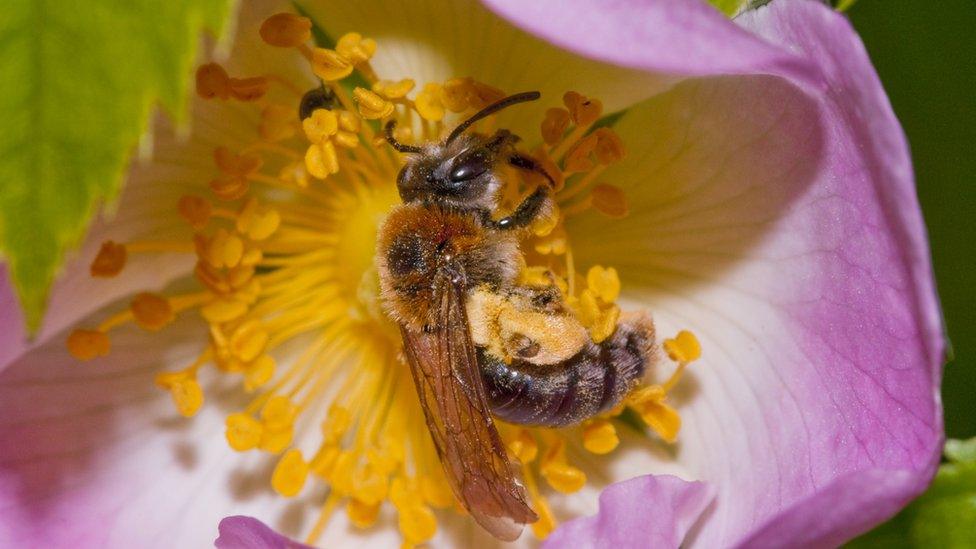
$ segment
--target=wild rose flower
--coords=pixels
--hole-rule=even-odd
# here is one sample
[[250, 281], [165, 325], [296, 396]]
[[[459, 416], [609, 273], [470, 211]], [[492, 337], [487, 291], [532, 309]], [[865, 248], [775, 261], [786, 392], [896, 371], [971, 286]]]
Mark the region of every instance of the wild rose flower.
[[[606, 417], [573, 431], [503, 430], [510, 449], [523, 460], [533, 505], [544, 519], [532, 528], [552, 546], [813, 546], [838, 544], [892, 515], [927, 485], [937, 466], [942, 434], [938, 389], [944, 344], [906, 143], [858, 38], [844, 19], [813, 0], [779, 0], [729, 21], [701, 2], [487, 1], [476, 3], [307, 2], [307, 9], [340, 43], [331, 51], [312, 50], [302, 19], [289, 18], [259, 41], [263, 19], [290, 6], [261, 2], [245, 4], [229, 62], [200, 69], [192, 133], [186, 141], [161, 128], [151, 163], [134, 166], [117, 215], [99, 224], [55, 291], [44, 331], [28, 345], [9, 292], [1, 296], [0, 391], [0, 544], [62, 546], [198, 546], [212, 539], [221, 516], [252, 515], [292, 536], [322, 543], [484, 543], [486, 534], [452, 510], [413, 393], [377, 303], [371, 252], [377, 223], [394, 202], [395, 157], [368, 138], [369, 119], [413, 116], [414, 138], [435, 135], [463, 113], [504, 91], [540, 89], [547, 102], [500, 114], [495, 125], [512, 129], [565, 176], [559, 222], [526, 245], [534, 265], [547, 265], [580, 303], [590, 300], [591, 334], [619, 309], [648, 309], [663, 339], [687, 329], [700, 341], [701, 356], [672, 387], [668, 377], [683, 370], [681, 336], [669, 341], [676, 362], [660, 361], [642, 398], [627, 401], [658, 434], [647, 438]], [[316, 85], [309, 68], [331, 83], [355, 72], [373, 85], [341, 99], [343, 115], [319, 114], [300, 128], [294, 123], [298, 94]], [[221, 523], [219, 546], [284, 546], [288, 540], [254, 519], [234, 516]], [[616, 113], [597, 147], [590, 104], [569, 89], [603, 101], [602, 113]]]

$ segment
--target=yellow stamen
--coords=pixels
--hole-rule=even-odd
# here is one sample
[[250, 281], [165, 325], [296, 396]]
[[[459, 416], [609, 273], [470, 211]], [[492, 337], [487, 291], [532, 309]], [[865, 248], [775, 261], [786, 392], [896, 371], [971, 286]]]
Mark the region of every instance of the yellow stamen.
[[299, 493], [305, 484], [309, 470], [308, 463], [304, 460], [300, 451], [296, 449], [290, 449], [281, 457], [273, 472], [271, 482], [272, 486], [276, 492], [285, 497], [293, 497]]

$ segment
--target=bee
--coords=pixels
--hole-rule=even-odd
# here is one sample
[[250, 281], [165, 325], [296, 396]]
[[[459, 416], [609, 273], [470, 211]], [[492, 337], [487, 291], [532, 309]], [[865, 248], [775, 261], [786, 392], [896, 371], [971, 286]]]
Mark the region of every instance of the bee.
[[[553, 179], [537, 161], [516, 149], [519, 138], [504, 128], [489, 136], [467, 131], [474, 123], [509, 106], [539, 99], [539, 92], [524, 92], [501, 99], [462, 122], [442, 141], [417, 146], [400, 143], [394, 136], [395, 121], [384, 126], [386, 139], [395, 150], [408, 155], [396, 181], [402, 204], [394, 208], [379, 230], [376, 260], [385, 310], [400, 327], [404, 350], [432, 438], [453, 493], [481, 526], [501, 540], [517, 540], [524, 525], [539, 519], [526, 500], [525, 490], [495, 426], [494, 417], [513, 423], [554, 427], [574, 424], [616, 406], [643, 375], [653, 358], [654, 326], [643, 313], [624, 317], [610, 338], [596, 345], [571, 311], [557, 288], [520, 285], [517, 281], [522, 259], [518, 240], [535, 221], [553, 213]], [[508, 214], [496, 219], [504, 165], [536, 174], [544, 181]]]

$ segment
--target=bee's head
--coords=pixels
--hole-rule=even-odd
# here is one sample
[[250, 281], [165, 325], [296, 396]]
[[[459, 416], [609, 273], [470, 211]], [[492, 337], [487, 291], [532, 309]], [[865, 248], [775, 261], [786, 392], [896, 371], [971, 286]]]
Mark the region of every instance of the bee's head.
[[397, 179], [398, 191], [404, 203], [421, 201], [435, 202], [462, 208], [493, 208], [496, 194], [501, 185], [494, 168], [518, 138], [505, 130], [500, 130], [493, 137], [465, 134], [465, 130], [479, 120], [513, 104], [539, 99], [540, 94], [536, 92], [527, 92], [507, 97], [486, 107], [457, 126], [443, 142], [420, 147], [399, 143], [392, 134], [396, 122], [389, 121], [385, 127], [387, 141], [398, 151], [410, 154]]

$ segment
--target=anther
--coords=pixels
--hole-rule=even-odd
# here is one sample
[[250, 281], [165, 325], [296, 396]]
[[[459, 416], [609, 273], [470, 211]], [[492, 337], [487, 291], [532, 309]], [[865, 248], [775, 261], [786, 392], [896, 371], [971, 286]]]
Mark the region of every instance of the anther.
[[381, 502], [376, 502], [367, 504], [355, 498], [350, 498], [345, 509], [351, 523], [358, 528], [363, 529], [368, 528], [376, 522], [381, 504]]
[[203, 404], [204, 398], [203, 392], [193, 373], [186, 371], [180, 372], [169, 372], [156, 375], [155, 381], [158, 386], [169, 391], [174, 404], [182, 417], [192, 417], [197, 413]]
[[205, 99], [214, 99], [212, 98], [226, 99], [230, 97], [230, 78], [225, 70], [219, 64], [213, 63], [209, 63], [200, 66], [197, 70], [195, 75], [196, 83], [196, 90], [199, 96]]
[[241, 79], [233, 78], [229, 78], [229, 91], [231, 96], [240, 101], [249, 102], [262, 98], [267, 92], [270, 86], [270, 79], [260, 76]]
[[394, 100], [404, 98], [415, 86], [415, 82], [411, 79], [402, 79], [398, 81], [381, 80], [372, 85], [373, 91], [389, 100]]
[[607, 184], [599, 184], [593, 188], [590, 195], [591, 203], [594, 209], [607, 216], [613, 218], [623, 218], [630, 212], [625, 193], [618, 187]]
[[263, 428], [262, 424], [250, 415], [242, 412], [228, 415], [225, 422], [226, 428], [225, 435], [230, 447], [236, 451], [241, 452], [256, 448], [261, 439]]
[[401, 532], [408, 543], [415, 544], [419, 544], [427, 541], [433, 537], [436, 532], [437, 528], [436, 518], [430, 508], [425, 505], [416, 504], [401, 507], [398, 509], [399, 513], [398, 524]]
[[367, 38], [363, 38], [359, 33], [349, 32], [338, 39], [336, 46], [336, 51], [354, 65], [366, 62], [374, 55], [377, 47], [375, 40]]
[[596, 154], [597, 158], [602, 164], [607, 165], [617, 162], [624, 158], [626, 151], [624, 143], [617, 133], [611, 129], [606, 127], [596, 129], [593, 133], [597, 139]]
[[663, 344], [664, 348], [668, 355], [673, 361], [681, 363], [687, 363], [697, 360], [701, 355], [701, 349], [699, 341], [693, 333], [686, 330], [681, 330], [674, 339], [666, 339]]
[[271, 46], [287, 48], [297, 47], [311, 39], [312, 22], [307, 18], [289, 13], [278, 13], [266, 19], [260, 27], [259, 33], [263, 41]]
[[230, 175], [244, 176], [252, 174], [258, 171], [263, 163], [261, 156], [254, 154], [238, 154], [223, 146], [219, 146], [214, 149], [214, 161], [218, 169], [223, 173]]
[[614, 267], [606, 268], [596, 265], [588, 270], [586, 277], [588, 287], [602, 301], [607, 304], [614, 303], [619, 296], [621, 285], [617, 271]]
[[363, 118], [370, 120], [386, 118], [392, 114], [394, 109], [394, 104], [372, 91], [357, 86], [353, 91], [353, 95], [359, 107], [359, 111]]
[[125, 246], [121, 245], [110, 240], [103, 243], [98, 254], [90, 266], [90, 276], [108, 278], [113, 277], [120, 273], [126, 264], [127, 254]]
[[101, 356], [105, 356], [109, 354], [111, 347], [110, 341], [108, 335], [101, 331], [91, 330], [77, 329], [72, 331], [67, 340], [67, 347], [71, 355], [77, 359], [83, 361], [88, 361]]
[[213, 208], [212, 204], [207, 200], [201, 197], [192, 195], [184, 195], [179, 199], [178, 206], [178, 210], [180, 214], [194, 229], [199, 230], [204, 228], [208, 224]]
[[302, 121], [303, 130], [308, 140], [312, 143], [321, 143], [327, 140], [337, 132], [339, 128], [339, 120], [337, 114], [332, 111], [324, 109], [318, 109]]
[[275, 360], [269, 354], [264, 354], [257, 358], [245, 371], [244, 385], [246, 391], [251, 392], [267, 383], [273, 376], [275, 372], [276, 366]]
[[144, 292], [135, 296], [130, 307], [136, 322], [139, 326], [147, 330], [155, 331], [160, 329], [174, 320], [175, 314], [168, 299], [148, 292]]
[[339, 163], [339, 158], [334, 144], [330, 141], [325, 141], [318, 144], [313, 144], [306, 149], [306, 154], [304, 158], [306, 168], [309, 174], [318, 179], [324, 179], [333, 174], [338, 173], [340, 168]]
[[292, 497], [298, 494], [304, 486], [308, 475], [309, 469], [308, 463], [303, 458], [299, 449], [289, 449], [281, 458], [275, 468], [271, 480], [272, 486], [276, 492], [285, 497]]
[[310, 62], [314, 73], [322, 79], [328, 82], [340, 80], [350, 75], [354, 68], [352, 63], [335, 51], [322, 48], [314, 48], [311, 52]]
[[442, 121], [446, 113], [445, 107], [441, 99], [442, 92], [442, 88], [439, 84], [433, 83], [427, 83], [424, 87], [417, 95], [415, 101], [415, 107], [419, 115], [426, 120], [433, 122]]
[[579, 127], [585, 127], [594, 123], [600, 116], [602, 112], [602, 103], [596, 99], [590, 99], [576, 92], [565, 92], [563, 99], [564, 103], [570, 114], [575, 125]]
[[612, 423], [604, 419], [598, 419], [590, 422], [584, 426], [583, 435], [583, 444], [585, 449], [592, 453], [600, 455], [609, 453], [619, 445], [619, 439], [615, 428]]
[[551, 108], [546, 111], [545, 117], [541, 125], [541, 132], [544, 142], [548, 145], [554, 145], [560, 140], [567, 129], [571, 121], [570, 113], [566, 109], [560, 108]]

